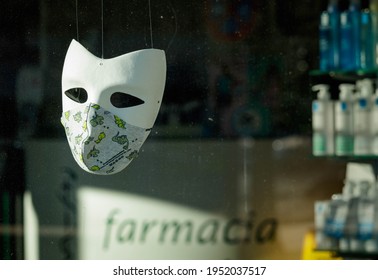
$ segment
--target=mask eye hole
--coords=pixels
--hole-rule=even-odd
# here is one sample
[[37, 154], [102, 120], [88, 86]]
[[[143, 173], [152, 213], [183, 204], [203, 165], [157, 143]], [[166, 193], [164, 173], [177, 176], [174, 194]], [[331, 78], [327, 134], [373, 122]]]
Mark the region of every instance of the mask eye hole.
[[118, 108], [124, 108], [136, 106], [143, 104], [144, 104], [144, 101], [136, 97], [126, 93], [118, 92], [116, 92], [111, 95], [110, 100], [112, 105]]
[[88, 97], [86, 90], [83, 88], [72, 88], [65, 91], [65, 95], [72, 100], [79, 103], [84, 103], [87, 101]]

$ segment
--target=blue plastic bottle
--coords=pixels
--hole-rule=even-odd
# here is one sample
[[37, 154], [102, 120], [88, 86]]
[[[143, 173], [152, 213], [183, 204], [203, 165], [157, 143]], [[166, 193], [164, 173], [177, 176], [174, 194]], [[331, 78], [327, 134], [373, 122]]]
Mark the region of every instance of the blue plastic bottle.
[[374, 40], [372, 24], [372, 19], [370, 11], [366, 9], [361, 12], [361, 44], [360, 63], [360, 68], [366, 70], [375, 68], [374, 67], [375, 62], [374, 53]]
[[361, 10], [360, 1], [358, 0], [350, 0], [349, 10], [348, 12], [348, 16], [350, 20], [352, 32], [352, 39], [353, 49], [354, 63], [353, 68], [354, 70], [359, 69], [360, 69], [361, 65], [361, 61], [360, 57], [361, 51], [361, 42], [360, 44], [361, 36]]
[[319, 34], [319, 66], [320, 70], [325, 71], [329, 71], [331, 68], [331, 35], [330, 18], [328, 12], [322, 12], [320, 17]]
[[377, 68], [378, 66], [378, 0], [370, 0], [370, 3], [369, 8], [371, 13], [372, 21], [373, 43], [374, 57], [373, 55], [374, 61], [374, 67]]
[[350, 12], [346, 11], [341, 13], [340, 20], [340, 66], [341, 70], [349, 71], [350, 70], [354, 70], [356, 66], [355, 65], [355, 55], [353, 37], [352, 28], [352, 24], [350, 20], [349, 13]]
[[341, 13], [340, 18], [340, 66], [341, 70], [346, 70], [346, 71], [355, 69], [354, 46], [352, 29], [352, 25], [349, 19], [349, 13], [345, 11]]
[[330, 70], [334, 70], [339, 69], [340, 65], [340, 13], [338, 5], [338, 0], [329, 0], [329, 5], [328, 3], [327, 11], [329, 15], [331, 39], [330, 42], [331, 42], [330, 49]]

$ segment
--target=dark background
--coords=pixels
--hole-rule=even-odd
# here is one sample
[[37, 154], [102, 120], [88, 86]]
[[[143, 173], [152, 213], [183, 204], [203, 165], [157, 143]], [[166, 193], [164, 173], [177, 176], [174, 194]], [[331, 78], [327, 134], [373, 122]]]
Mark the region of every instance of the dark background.
[[[309, 122], [310, 114], [309, 105], [312, 98], [308, 85], [308, 71], [317, 68], [318, 50], [317, 28], [320, 11], [326, 8], [326, 1], [200, 1], [165, 1], [151, 1], [154, 48], [164, 49], [167, 55], [168, 73], [164, 101], [157, 123], [163, 126], [169, 123], [169, 114], [176, 114], [179, 119], [170, 137], [239, 137], [241, 132], [235, 129], [230, 133], [223, 133], [216, 124], [207, 121], [216, 119], [217, 109], [212, 103], [209, 80], [209, 66], [222, 67], [232, 55], [239, 60], [248, 63], [249, 79], [245, 92], [263, 118], [269, 120], [264, 130], [247, 129], [250, 137], [274, 137], [295, 134], [308, 134], [310, 130]], [[17, 119], [15, 91], [16, 78], [20, 68], [27, 64], [38, 64], [43, 74], [43, 103], [38, 112], [38, 128], [33, 136], [46, 138], [64, 137], [59, 121], [61, 110], [61, 99], [60, 82], [64, 56], [71, 39], [75, 38], [97, 56], [112, 57], [130, 51], [151, 46], [148, 11], [148, 1], [104, 1], [104, 32], [101, 36], [101, 1], [78, 0], [78, 24], [76, 20], [76, 1], [36, 1], [3, 0], [0, 4], [2, 15], [0, 19], [0, 94], [2, 135], [6, 138], [14, 138], [17, 130]], [[186, 127], [200, 127], [200, 133], [189, 135], [180, 131]], [[276, 96], [269, 97], [269, 84], [275, 84]], [[245, 14], [238, 14], [238, 4], [249, 8]], [[216, 14], [216, 7], [226, 10], [223, 14]], [[242, 115], [242, 121], [249, 122], [249, 117]], [[101, 49], [103, 39], [105, 49]], [[237, 69], [233, 75], [238, 76]]]

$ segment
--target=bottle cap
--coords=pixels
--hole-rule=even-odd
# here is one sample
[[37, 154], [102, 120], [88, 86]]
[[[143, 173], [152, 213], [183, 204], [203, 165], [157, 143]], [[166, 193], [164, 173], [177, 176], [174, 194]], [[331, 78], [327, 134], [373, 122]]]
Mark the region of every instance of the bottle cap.
[[353, 94], [355, 89], [355, 86], [352, 84], [340, 84], [339, 87], [340, 92], [339, 95], [339, 99], [342, 100], [351, 100], [353, 98]]
[[327, 27], [330, 25], [330, 20], [329, 13], [324, 11], [324, 12], [321, 13], [320, 22], [320, 26]]
[[318, 99], [329, 100], [330, 98], [329, 89], [329, 85], [325, 84], [318, 84], [313, 86], [312, 85], [312, 90], [319, 93], [317, 95]]

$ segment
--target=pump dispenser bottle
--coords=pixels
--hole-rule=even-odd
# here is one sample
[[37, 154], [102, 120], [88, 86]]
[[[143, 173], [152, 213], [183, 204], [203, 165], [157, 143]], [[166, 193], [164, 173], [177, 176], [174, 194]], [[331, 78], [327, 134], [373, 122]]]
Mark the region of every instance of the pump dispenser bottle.
[[357, 92], [356, 101], [354, 107], [353, 115], [354, 125], [354, 154], [357, 155], [369, 155], [371, 152], [371, 137], [370, 128], [371, 114], [370, 116], [371, 108], [371, 101], [373, 93], [373, 85], [371, 79], [366, 79], [357, 81]]
[[331, 241], [331, 249], [337, 249], [340, 245], [340, 240], [346, 239], [346, 231], [348, 230], [347, 226], [348, 226], [347, 222], [348, 214], [348, 201], [345, 200], [343, 194], [333, 194], [329, 206], [329, 211], [328, 215], [326, 219], [325, 228], [325, 232], [328, 236], [332, 238]]
[[339, 87], [340, 91], [339, 96], [339, 100], [335, 102], [335, 155], [352, 155], [354, 150], [353, 139], [353, 94], [355, 87], [353, 84], [341, 84]]
[[317, 92], [317, 99], [313, 101], [312, 106], [312, 116], [313, 138], [313, 154], [317, 156], [328, 155], [334, 155], [334, 147], [333, 126], [334, 122], [333, 103], [330, 97], [329, 89], [329, 85], [323, 84], [313, 85], [312, 89]]

